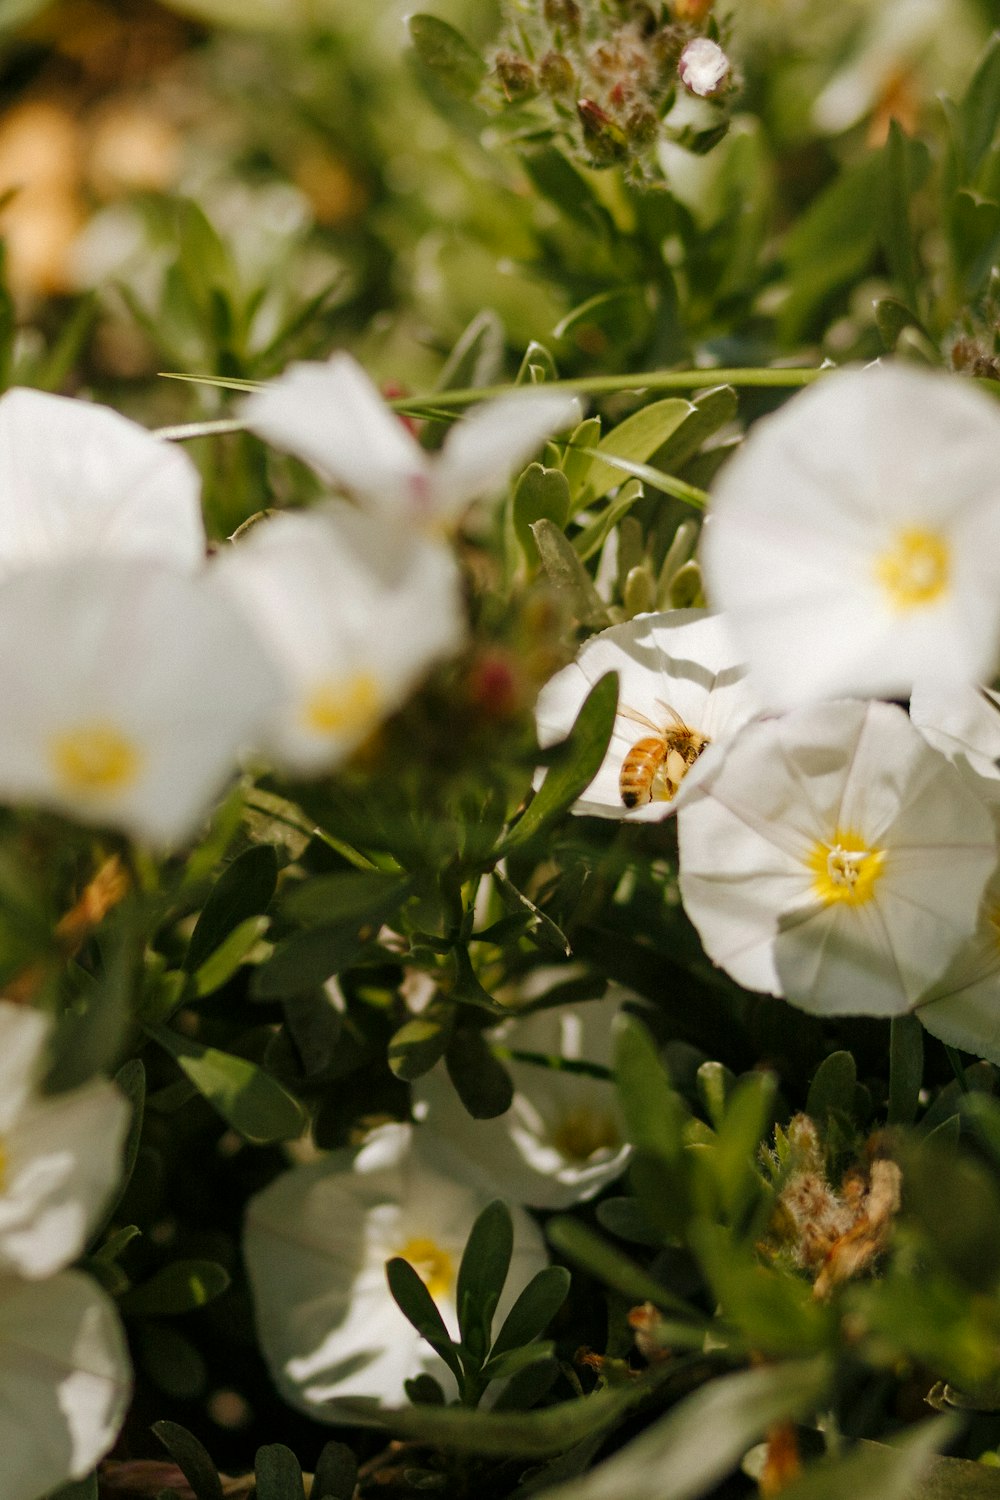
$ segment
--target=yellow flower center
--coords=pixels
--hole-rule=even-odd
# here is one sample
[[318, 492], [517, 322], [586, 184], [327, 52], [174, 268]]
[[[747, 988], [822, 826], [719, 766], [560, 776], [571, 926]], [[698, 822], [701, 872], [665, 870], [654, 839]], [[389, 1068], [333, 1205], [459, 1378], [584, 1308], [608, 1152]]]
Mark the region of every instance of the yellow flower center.
[[819, 841], [810, 853], [808, 865], [814, 876], [813, 894], [827, 905], [837, 902], [860, 906], [871, 899], [878, 878], [883, 868], [885, 856], [883, 850], [869, 850], [864, 842], [857, 834], [838, 830], [830, 842]]
[[305, 699], [301, 712], [302, 722], [307, 730], [319, 736], [330, 737], [354, 735], [366, 730], [378, 715], [380, 702], [377, 680], [369, 673], [359, 672], [343, 678], [325, 680], [314, 686]]
[[72, 794], [97, 797], [120, 791], [134, 782], [141, 768], [143, 757], [137, 745], [113, 725], [97, 721], [83, 724], [56, 737], [50, 742], [50, 757], [57, 778], [63, 790]]
[[875, 576], [888, 595], [891, 606], [898, 611], [905, 611], [930, 604], [947, 592], [950, 580], [950, 550], [947, 542], [939, 533], [919, 528], [909, 528], [898, 533], [892, 546], [875, 559]]
[[454, 1263], [450, 1254], [429, 1237], [418, 1236], [408, 1240], [397, 1253], [413, 1266], [435, 1300], [449, 1295], [452, 1291], [455, 1279]]
[[552, 1134], [553, 1143], [563, 1156], [574, 1162], [585, 1162], [598, 1151], [609, 1148], [616, 1149], [621, 1143], [619, 1132], [612, 1115], [583, 1106], [579, 1106], [565, 1113]]

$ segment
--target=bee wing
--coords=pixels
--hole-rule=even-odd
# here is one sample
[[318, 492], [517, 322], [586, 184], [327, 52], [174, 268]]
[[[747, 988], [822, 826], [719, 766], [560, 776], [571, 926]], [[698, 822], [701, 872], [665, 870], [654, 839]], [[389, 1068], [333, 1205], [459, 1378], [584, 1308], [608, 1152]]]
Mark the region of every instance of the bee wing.
[[666, 726], [661, 726], [660, 732], [663, 732], [664, 727], [672, 727], [678, 729], [685, 730], [689, 727], [676, 710], [662, 700], [657, 699], [657, 704], [663, 711], [667, 721]]
[[662, 732], [662, 728], [641, 713], [624, 705], [618, 705], [618, 715], [649, 730], [655, 735], [659, 736]]

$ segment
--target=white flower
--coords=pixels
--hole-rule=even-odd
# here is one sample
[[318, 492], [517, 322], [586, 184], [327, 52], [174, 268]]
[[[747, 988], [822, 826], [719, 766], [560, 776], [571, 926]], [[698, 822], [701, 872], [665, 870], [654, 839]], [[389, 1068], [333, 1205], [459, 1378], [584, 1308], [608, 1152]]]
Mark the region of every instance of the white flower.
[[921, 1001], [917, 1015], [928, 1031], [947, 1044], [1000, 1064], [1000, 877], [995, 877], [988, 887], [980, 908], [978, 925], [975, 934]]
[[673, 810], [717, 765], [730, 738], [760, 710], [724, 621], [702, 610], [678, 610], [638, 616], [628, 623], [609, 628], [585, 642], [575, 661], [554, 676], [540, 693], [536, 709], [539, 742], [544, 748], [566, 738], [590, 688], [608, 671], [618, 671], [620, 682], [618, 714], [609, 750], [601, 768], [572, 810], [577, 813], [636, 821], [658, 820]]
[[0, 399], [0, 575], [30, 565], [89, 555], [118, 555], [153, 558], [193, 570], [205, 559], [205, 537], [199, 501], [200, 477], [187, 455], [109, 408], [28, 389], [13, 389]]
[[1000, 413], [992, 399], [959, 378], [894, 364], [827, 376], [755, 427], [719, 478], [703, 537], [702, 557], [711, 602], [727, 612], [736, 642], [747, 657], [772, 707], [840, 694], [905, 697], [918, 676], [941, 674], [970, 681], [989, 676], [996, 661], [1000, 626]]
[[803, 1009], [823, 1013], [901, 1014], [916, 1005], [975, 930], [980, 896], [997, 863], [997, 843], [990, 811], [955, 768], [926, 744], [901, 710], [891, 704], [843, 702], [816, 705], [749, 726], [734, 743], [716, 777], [679, 813], [680, 895], [709, 955], [745, 987], [784, 996]]
[[723, 49], [709, 38], [703, 36], [692, 39], [683, 49], [678, 64], [678, 72], [684, 86], [694, 94], [704, 98], [717, 94], [728, 83], [731, 73], [731, 63]]
[[[421, 1143], [419, 1128], [394, 1123], [376, 1129], [360, 1149], [337, 1151], [317, 1162], [292, 1168], [249, 1201], [243, 1246], [254, 1299], [260, 1345], [276, 1383], [287, 1400], [316, 1419], [332, 1422], [357, 1420], [354, 1413], [337, 1410], [338, 1397], [371, 1404], [372, 1411], [405, 1403], [404, 1381], [427, 1371], [453, 1392], [454, 1384], [442, 1361], [420, 1337], [396, 1305], [388, 1289], [384, 1264], [397, 1255], [410, 1261], [426, 1283], [453, 1337], [457, 1337], [454, 1284], [466, 1240], [477, 1215], [494, 1196], [440, 1171], [435, 1164], [435, 1142]], [[495, 1329], [519, 1292], [547, 1262], [540, 1232], [524, 1212], [512, 1209], [515, 1235], [511, 1270]]]
[[283, 692], [264, 730], [262, 747], [283, 769], [305, 775], [326, 771], [350, 753], [382, 720], [399, 707], [433, 663], [459, 648], [465, 632], [457, 569], [449, 549], [413, 532], [390, 532], [373, 519], [341, 503], [328, 511], [281, 515], [257, 526], [215, 563], [214, 575], [244, 612], [272, 656], [283, 681]]
[[[506, 1062], [516, 1090], [510, 1107], [503, 1115], [487, 1120], [473, 1120], [460, 1101], [441, 1063], [422, 1078], [414, 1088], [414, 1111], [426, 1131], [437, 1135], [442, 1160], [453, 1158], [460, 1168], [476, 1173], [485, 1191], [535, 1208], [558, 1209], [589, 1200], [624, 1171], [630, 1155], [611, 1079], [519, 1059]], [[627, 993], [614, 986], [603, 999], [545, 1009], [504, 1023], [490, 1038], [505, 1049], [557, 1060], [588, 1063], [611, 1068], [611, 1025]], [[542, 970], [550, 979], [561, 972]]]
[[305, 461], [329, 481], [384, 516], [425, 524], [453, 524], [472, 500], [498, 490], [534, 454], [548, 435], [579, 421], [579, 404], [573, 397], [539, 388], [520, 390], [483, 405], [454, 422], [439, 453], [427, 453], [386, 404], [363, 369], [348, 354], [337, 353], [326, 363], [295, 363], [280, 378], [246, 399], [241, 413], [248, 428], [263, 439]]
[[94, 1078], [79, 1088], [46, 1097], [37, 1090], [44, 1064], [44, 1050], [53, 1025], [48, 1015], [7, 1001], [0, 1001], [0, 1275], [13, 1272], [28, 1278], [46, 1277], [72, 1262], [82, 1252], [120, 1176], [122, 1147], [129, 1120], [129, 1107], [118, 1089], [107, 1079]]
[[76, 561], [16, 574], [0, 585], [0, 798], [9, 802], [36, 802], [59, 809], [84, 822], [118, 828], [158, 846], [171, 846], [193, 832], [234, 766], [237, 753], [275, 701], [277, 686], [270, 663], [234, 607], [200, 576], [190, 576], [146, 561], [108, 558]]
[[924, 678], [915, 683], [910, 702], [910, 717], [927, 741], [962, 770], [975, 777], [978, 790], [989, 801], [1000, 799], [1000, 696], [990, 690], [969, 684]]
[[14, 1276], [0, 1276], [0, 1490], [5, 1500], [38, 1500], [66, 1482], [86, 1477], [115, 1441], [127, 1410], [131, 1384], [131, 1371], [123, 1333], [114, 1305], [89, 1277], [68, 1270], [43, 1281], [26, 1281]]

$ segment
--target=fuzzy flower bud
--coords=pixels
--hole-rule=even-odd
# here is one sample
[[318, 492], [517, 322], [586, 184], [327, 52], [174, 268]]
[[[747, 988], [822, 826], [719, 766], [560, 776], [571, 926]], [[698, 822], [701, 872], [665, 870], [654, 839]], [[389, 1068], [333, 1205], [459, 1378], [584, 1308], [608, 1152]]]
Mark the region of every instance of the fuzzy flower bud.
[[544, 18], [549, 25], [562, 27], [574, 35], [579, 31], [581, 18], [580, 7], [577, 0], [544, 0], [543, 10]]
[[671, 11], [675, 21], [696, 25], [700, 25], [711, 12], [713, 0], [672, 0]]
[[534, 70], [528, 61], [512, 52], [501, 52], [496, 55], [494, 67], [508, 100], [523, 99], [535, 93], [537, 88]]
[[682, 51], [678, 65], [678, 72], [684, 86], [692, 93], [701, 97], [710, 97], [720, 93], [729, 82], [731, 75], [731, 64], [725, 52], [713, 41], [705, 37], [698, 37], [689, 42]]
[[547, 93], [554, 96], [572, 93], [576, 82], [576, 75], [572, 63], [564, 54], [550, 49], [540, 60], [538, 66], [538, 78], [540, 86]]

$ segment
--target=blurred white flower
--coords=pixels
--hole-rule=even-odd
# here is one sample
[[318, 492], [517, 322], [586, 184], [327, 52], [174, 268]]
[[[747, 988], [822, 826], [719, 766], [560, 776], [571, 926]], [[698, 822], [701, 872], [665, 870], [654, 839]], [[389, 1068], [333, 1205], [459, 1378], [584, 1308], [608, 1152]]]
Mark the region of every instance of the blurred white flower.
[[151, 558], [193, 570], [203, 562], [206, 544], [200, 505], [200, 476], [187, 455], [111, 409], [82, 401], [17, 387], [0, 398], [0, 576], [22, 567], [84, 556], [118, 555]]
[[744, 728], [714, 779], [679, 814], [680, 894], [708, 955], [747, 988], [784, 996], [803, 1009], [820, 1013], [900, 1014], [913, 1008], [975, 931], [980, 898], [998, 860], [992, 813], [956, 769], [925, 743], [901, 709], [891, 705], [847, 701], [813, 706]]
[[980, 908], [978, 925], [975, 934], [921, 1001], [916, 1014], [930, 1033], [947, 1044], [1000, 1064], [1000, 877], [995, 877], [988, 887]]
[[285, 514], [260, 524], [216, 561], [212, 571], [269, 651], [283, 682], [282, 694], [263, 732], [262, 749], [287, 771], [307, 775], [326, 771], [345, 757], [403, 702], [432, 664], [460, 648], [465, 633], [459, 579], [453, 555], [445, 546], [408, 531], [390, 531], [370, 517], [341, 503], [323, 512]]
[[121, 1325], [112, 1300], [88, 1277], [67, 1270], [42, 1281], [28, 1281], [12, 1276], [0, 1276], [0, 1490], [5, 1500], [37, 1500], [67, 1482], [84, 1478], [115, 1442], [126, 1412], [131, 1388], [131, 1369]]
[[16, 574], [0, 584], [0, 798], [8, 802], [35, 802], [54, 807], [85, 823], [118, 828], [155, 846], [172, 846], [192, 833], [234, 767], [237, 755], [275, 703], [278, 686], [269, 660], [233, 605], [201, 575], [191, 576], [146, 561], [104, 558], [73, 561]]
[[620, 680], [618, 716], [608, 753], [599, 771], [572, 810], [576, 813], [635, 821], [659, 820], [668, 814], [718, 765], [729, 739], [760, 710], [723, 618], [695, 609], [643, 615], [601, 632], [585, 642], [576, 659], [552, 678], [542, 690], [535, 709], [539, 742], [544, 748], [566, 738], [590, 688], [608, 671], [617, 671]]
[[758, 425], [720, 476], [703, 536], [702, 557], [711, 603], [726, 611], [735, 641], [746, 656], [770, 705], [778, 707], [839, 694], [906, 697], [918, 676], [939, 674], [970, 682], [990, 675], [996, 662], [1000, 632], [1000, 413], [993, 400], [958, 377], [893, 364], [826, 376]]
[[707, 36], [693, 38], [683, 49], [678, 64], [678, 72], [684, 86], [694, 94], [704, 98], [717, 94], [729, 81], [731, 73], [731, 63], [724, 50]]
[[471, 501], [501, 489], [512, 473], [521, 468], [552, 433], [579, 422], [580, 406], [575, 398], [539, 387], [516, 391], [481, 406], [454, 422], [438, 454], [425, 451], [383, 399], [361, 366], [349, 354], [337, 353], [327, 363], [307, 362], [293, 364], [280, 378], [248, 397], [241, 410], [246, 426], [263, 439], [307, 462], [324, 478], [384, 517], [430, 526], [454, 524]]
[[25, 1006], [0, 1000], [0, 1275], [13, 1272], [28, 1278], [44, 1278], [74, 1261], [83, 1250], [120, 1176], [122, 1148], [129, 1121], [129, 1106], [113, 1082], [97, 1077], [78, 1088], [55, 1095], [41, 1095], [38, 1086], [44, 1065], [44, 1050], [53, 1024], [48, 1016]]
[[989, 801], [1000, 801], [1000, 697], [984, 687], [938, 679], [923, 678], [915, 682], [910, 701], [910, 717], [925, 739], [963, 771], [974, 776], [980, 793]]
[[[411, 1326], [389, 1293], [384, 1264], [397, 1255], [409, 1260], [427, 1285], [453, 1337], [457, 1337], [455, 1287], [462, 1251], [476, 1217], [494, 1195], [439, 1169], [435, 1162], [437, 1138], [422, 1142], [420, 1127], [392, 1123], [378, 1128], [358, 1150], [340, 1150], [314, 1163], [291, 1168], [249, 1201], [243, 1245], [254, 1299], [259, 1342], [278, 1388], [291, 1404], [322, 1422], [357, 1421], [357, 1413], [338, 1409], [337, 1398], [369, 1404], [375, 1418], [379, 1407], [405, 1403], [404, 1381], [428, 1372], [453, 1389], [447, 1367]], [[514, 1250], [507, 1286], [497, 1312], [497, 1328], [519, 1292], [547, 1262], [541, 1233], [527, 1215], [514, 1207]]]
[[611, 1068], [611, 1024], [628, 994], [614, 985], [603, 999], [545, 1009], [503, 1023], [489, 1038], [505, 1049], [537, 1055], [539, 1063], [512, 1058], [506, 1063], [516, 1091], [509, 1109], [500, 1117], [475, 1121], [463, 1107], [441, 1063], [414, 1086], [414, 1111], [426, 1132], [436, 1135], [441, 1160], [455, 1159], [457, 1169], [475, 1173], [487, 1192], [534, 1208], [558, 1209], [591, 1199], [626, 1169], [629, 1154], [612, 1079], [560, 1068], [559, 1062], [587, 1063]]

